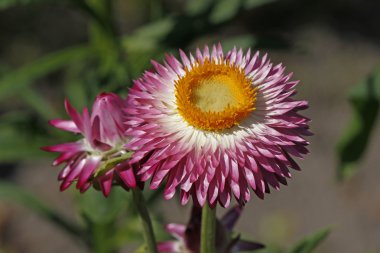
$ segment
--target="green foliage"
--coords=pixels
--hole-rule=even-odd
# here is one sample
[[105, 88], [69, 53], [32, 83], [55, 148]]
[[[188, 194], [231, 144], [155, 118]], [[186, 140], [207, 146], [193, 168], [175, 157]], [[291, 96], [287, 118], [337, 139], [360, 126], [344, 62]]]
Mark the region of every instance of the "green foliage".
[[233, 18], [238, 12], [240, 8], [241, 4], [241, 0], [219, 0], [221, 1], [217, 1], [217, 2], [212, 10], [210, 15], [210, 19], [211, 23], [215, 23], [216, 24], [221, 23]]
[[312, 253], [317, 246], [323, 241], [326, 239], [330, 232], [330, 229], [324, 229], [320, 231], [319, 231], [297, 243], [294, 247], [286, 252], [287, 253]]
[[325, 229], [318, 231], [311, 235], [305, 238], [300, 241], [294, 246], [292, 247], [288, 250], [284, 250], [273, 248], [270, 246], [258, 251], [254, 251], [254, 252], [261, 253], [313, 253], [316, 248], [326, 239], [330, 232], [330, 229]]
[[32, 84], [33, 81], [39, 78], [43, 77], [52, 72], [67, 66], [73, 62], [82, 60], [90, 56], [92, 51], [92, 48], [84, 46], [78, 46], [71, 48], [65, 49], [61, 51], [55, 52], [43, 57], [35, 62], [8, 73], [0, 78], [0, 100], [11, 95], [17, 94], [23, 92], [25, 87]]
[[224, 40], [223, 43], [223, 49], [226, 50], [231, 50], [234, 46], [239, 45], [239, 49], [241, 47], [242, 49], [247, 50], [248, 48], [252, 48], [255, 47], [256, 43], [257, 43], [255, 37], [249, 34], [245, 34], [247, 35], [234, 36]]
[[18, 203], [22, 205], [41, 216], [65, 231], [75, 237], [82, 237], [82, 230], [76, 225], [60, 216], [56, 211], [52, 209], [46, 204], [42, 202], [29, 193], [25, 191], [18, 186], [14, 184], [2, 181], [0, 181], [0, 200], [4, 201], [9, 201]]
[[[97, 85], [88, 85], [83, 78], [78, 78], [81, 76], [84, 69], [84, 64], [80, 62], [79, 63], [75, 63], [68, 67], [65, 78], [64, 92], [67, 97], [71, 103], [75, 108], [82, 108], [88, 105], [89, 101], [89, 98], [95, 96], [96, 92], [93, 87]], [[89, 97], [89, 93], [91, 94]]]
[[59, 116], [58, 112], [56, 112], [49, 102], [46, 97], [42, 94], [38, 92], [32, 87], [25, 87], [21, 93], [20, 95], [23, 100], [29, 107], [33, 109], [38, 113], [40, 117], [47, 121], [53, 118], [57, 118]]
[[95, 190], [91, 188], [83, 194], [77, 195], [76, 201], [78, 205], [78, 209], [90, 220], [94, 223], [108, 223], [113, 221], [119, 216], [121, 212], [126, 210], [127, 206], [130, 201], [130, 194], [123, 189], [119, 187], [113, 187], [110, 194], [106, 199], [100, 192]]
[[354, 173], [358, 167], [358, 163], [363, 156], [369, 144], [370, 137], [376, 123], [380, 104], [380, 70], [378, 70], [373, 73], [365, 80], [353, 89], [350, 94], [349, 99], [353, 112], [352, 117], [348, 124], [346, 129], [339, 142], [337, 148], [339, 163], [337, 171], [338, 179], [342, 180], [348, 177]]
[[31, 115], [25, 112], [14, 110], [0, 116], [0, 161], [5, 162], [19, 161], [21, 159], [29, 159], [32, 157], [40, 156], [43, 152], [39, 148], [49, 142], [46, 136], [46, 133], [42, 133], [39, 128], [37, 120]]
[[244, 8], [249, 9], [255, 8], [265, 4], [268, 4], [276, 1], [278, 0], [245, 0], [244, 3]]
[[187, 1], [186, 12], [191, 15], [196, 15], [204, 12], [209, 8], [212, 6], [213, 2], [216, 2], [213, 0], [194, 0], [190, 1]]
[[[94, 252], [114, 252], [125, 244], [132, 242], [142, 242], [142, 228], [140, 224], [135, 207], [132, 201], [132, 194], [119, 187], [113, 187], [110, 194], [106, 199], [102, 194], [102, 193], [91, 188], [85, 193], [77, 196], [76, 201], [86, 227], [86, 233], [90, 249]], [[158, 236], [161, 237], [164, 233], [162, 230], [163, 227], [160, 221], [153, 219], [153, 225]], [[148, 198], [152, 201], [146, 204], [152, 204], [154, 199]], [[128, 218], [125, 218], [125, 214], [127, 214]]]
[[0, 143], [1, 141], [0, 150], [0, 160], [3, 162], [9, 162], [18, 161], [21, 159], [29, 159], [33, 157], [41, 155], [42, 151], [38, 148], [47, 143], [43, 141], [45, 139], [33, 138], [35, 141], [33, 144], [28, 137], [14, 130], [12, 126], [6, 126], [4, 127], [0, 127]]

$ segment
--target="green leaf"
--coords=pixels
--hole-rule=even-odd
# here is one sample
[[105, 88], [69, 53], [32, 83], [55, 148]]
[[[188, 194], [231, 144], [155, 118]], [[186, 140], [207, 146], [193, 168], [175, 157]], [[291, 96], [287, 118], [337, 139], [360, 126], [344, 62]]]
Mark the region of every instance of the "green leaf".
[[192, 1], [187, 1], [186, 10], [186, 12], [190, 15], [196, 15], [200, 14], [204, 12], [209, 8], [210, 8], [212, 4], [215, 1], [211, 0], [190, 0]]
[[50, 54], [41, 58], [35, 62], [22, 67], [21, 68], [8, 73], [0, 78], [0, 100], [5, 98], [16, 93], [22, 93], [24, 88], [29, 85], [31, 85], [33, 81], [61, 68], [75, 61], [79, 61], [91, 55], [92, 48], [87, 46], [78, 46], [76, 47], [70, 48]]
[[239, 0], [219, 0], [215, 5], [210, 15], [210, 19], [211, 23], [218, 24], [224, 22], [233, 18], [237, 14], [239, 10], [241, 5], [241, 1]]
[[29, 193], [25, 191], [18, 186], [14, 184], [2, 181], [0, 181], [0, 200], [4, 201], [9, 201], [17, 203], [22, 205], [38, 214], [50, 222], [56, 225], [68, 233], [72, 235], [76, 238], [82, 235], [81, 229], [76, 225], [66, 220], [55, 211]]
[[109, 223], [116, 220], [116, 217], [120, 215], [121, 211], [126, 210], [127, 206], [130, 201], [130, 194], [120, 187], [112, 187], [111, 193], [107, 198], [103, 196], [102, 192], [96, 190], [91, 188], [83, 194], [78, 195], [76, 199], [80, 209], [85, 216], [89, 218], [92, 222], [98, 224], [102, 224]]
[[252, 9], [258, 7], [262, 5], [271, 3], [276, 1], [278, 0], [244, 0], [244, 8], [247, 9]]
[[142, 245], [133, 252], [134, 253], [147, 253], [147, 248], [145, 244]]
[[[146, 51], [154, 51], [160, 48], [160, 43], [169, 33], [173, 31], [175, 25], [175, 21], [173, 18], [169, 17], [149, 24], [141, 27], [137, 30], [131, 35], [126, 37], [122, 39], [122, 44], [124, 48], [127, 52], [127, 57], [132, 52], [136, 52], [146, 53]], [[129, 60], [131, 62], [135, 62], [130, 60]]]
[[[72, 105], [76, 108], [82, 108], [88, 105], [88, 98], [89, 88], [94, 88], [92, 87], [96, 85], [91, 85], [90, 87], [86, 87], [86, 83], [84, 81], [83, 74], [84, 64], [80, 63], [71, 65], [66, 72], [66, 77], [64, 85], [64, 89], [65, 95], [69, 100]], [[88, 74], [88, 72], [85, 73]]]
[[337, 151], [339, 162], [337, 170], [337, 176], [340, 181], [352, 175], [356, 170], [358, 166], [358, 163], [364, 155], [369, 143], [372, 132], [375, 126], [378, 115], [380, 104], [380, 69], [372, 74], [364, 81], [357, 86], [351, 91], [349, 99], [353, 112], [352, 116], [344, 133], [340, 139], [337, 146]]
[[329, 234], [330, 233], [330, 229], [323, 229], [308, 237], [299, 242], [296, 246], [291, 249], [286, 252], [288, 253], [311, 253], [320, 243], [324, 241]]
[[47, 121], [53, 118], [57, 118], [59, 114], [54, 110], [53, 106], [46, 98], [43, 94], [39, 93], [36, 91], [31, 87], [25, 87], [22, 93], [20, 94], [22, 99], [27, 103], [29, 107], [34, 109], [41, 117]]
[[29, 159], [39, 157], [46, 154], [46, 152], [41, 151], [40, 147], [47, 144], [47, 140], [36, 136], [30, 138], [24, 133], [26, 132], [21, 132], [11, 124], [6, 125], [0, 125], [0, 162], [13, 162], [18, 161], [22, 159]]
[[223, 49], [227, 51], [228, 50], [230, 50], [235, 46], [239, 48], [246, 49], [255, 47], [257, 41], [256, 41], [255, 37], [249, 34], [245, 34], [247, 35], [243, 35], [226, 38], [223, 42]]
[[153, 22], [138, 29], [133, 35], [134, 36], [147, 39], [160, 39], [167, 35], [173, 28], [175, 24], [173, 18], [168, 17], [170, 18], [165, 18], [155, 22]]

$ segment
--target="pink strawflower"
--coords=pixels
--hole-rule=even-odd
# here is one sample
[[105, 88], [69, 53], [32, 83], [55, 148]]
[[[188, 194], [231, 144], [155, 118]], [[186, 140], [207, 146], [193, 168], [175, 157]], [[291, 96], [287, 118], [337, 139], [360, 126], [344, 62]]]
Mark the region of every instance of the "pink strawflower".
[[[159, 242], [157, 246], [159, 252], [172, 253], [200, 253], [201, 215], [202, 215], [200, 207], [194, 206], [191, 215], [191, 217], [187, 225], [170, 223], [165, 227], [166, 231], [177, 239], [174, 241]], [[217, 220], [216, 239], [216, 252], [232, 253], [244, 251], [252, 251], [264, 248], [262, 244], [245, 240], [241, 240], [239, 235], [237, 236], [233, 236], [233, 229], [242, 212], [242, 207], [236, 206], [229, 211], [219, 220]]]
[[71, 117], [71, 120], [52, 120], [48, 123], [59, 129], [83, 135], [83, 138], [76, 142], [65, 143], [42, 148], [50, 152], [58, 152], [62, 154], [53, 162], [54, 167], [65, 162], [65, 165], [57, 178], [62, 181], [60, 189], [63, 191], [76, 181], [76, 188], [83, 192], [87, 190], [93, 184], [99, 186], [105, 196], [109, 194], [114, 180], [121, 180], [122, 185], [128, 187], [132, 188], [136, 186], [136, 182], [133, 170], [129, 164], [128, 158], [131, 154], [124, 146], [127, 141], [127, 137], [125, 136], [126, 126], [122, 123], [125, 121], [124, 114], [125, 101], [115, 94], [111, 93], [101, 93], [95, 100], [92, 110], [92, 115], [85, 107], [82, 114], [78, 113], [70, 104], [66, 99], [65, 106], [67, 114]]
[[223, 207], [229, 206], [232, 194], [241, 205], [251, 200], [250, 187], [260, 199], [270, 191], [269, 186], [278, 190], [281, 184], [287, 184], [286, 179], [292, 177], [288, 168], [300, 169], [291, 156], [302, 158], [309, 151], [305, 148], [309, 143], [302, 137], [311, 134], [308, 130], [308, 119], [297, 113], [309, 106], [307, 102], [292, 99], [298, 81], [290, 81], [292, 74], [285, 74], [285, 69], [281, 64], [273, 65], [266, 55], [260, 57], [258, 51], [252, 56], [250, 49], [246, 53], [235, 48], [224, 55], [220, 44], [210, 50], [206, 45], [202, 53], [198, 48], [195, 56], [186, 54], [180, 50], [181, 62], [172, 55], [167, 55], [163, 65], [153, 61], [154, 71], [145, 72], [141, 78], [135, 81], [129, 93], [127, 112], [128, 135], [133, 137], [126, 147], [135, 152], [131, 161], [148, 160], [138, 171], [144, 181], [151, 179], [150, 188], [155, 189], [165, 184], [164, 197], [170, 200], [178, 189], [182, 205], [187, 203], [190, 197], [201, 206], [207, 203], [214, 207], [218, 201]]

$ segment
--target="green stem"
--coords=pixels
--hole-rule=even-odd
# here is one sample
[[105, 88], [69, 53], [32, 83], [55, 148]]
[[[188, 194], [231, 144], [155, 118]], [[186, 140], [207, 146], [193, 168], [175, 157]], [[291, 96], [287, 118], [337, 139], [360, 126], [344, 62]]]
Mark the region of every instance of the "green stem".
[[206, 203], [203, 208], [202, 210], [202, 214], [201, 235], [201, 253], [216, 253], [215, 246], [216, 224], [216, 208], [213, 209], [209, 207], [210, 206]]
[[145, 202], [144, 197], [141, 191], [141, 190], [136, 187], [136, 188], [132, 189], [134, 203], [140, 216], [142, 224], [144, 237], [147, 248], [147, 252], [150, 253], [158, 253], [157, 249], [156, 244], [155, 238], [151, 221]]

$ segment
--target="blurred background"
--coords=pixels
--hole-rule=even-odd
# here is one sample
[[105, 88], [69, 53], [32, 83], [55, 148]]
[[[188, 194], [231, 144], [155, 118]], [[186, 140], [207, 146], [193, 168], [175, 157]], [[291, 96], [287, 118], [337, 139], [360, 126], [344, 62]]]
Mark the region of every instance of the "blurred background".
[[[0, 0], [0, 179], [0, 253], [25, 252], [117, 252], [132, 252], [140, 244], [139, 226], [132, 207], [127, 207], [129, 194], [115, 189], [108, 200], [104, 200], [98, 192], [92, 191], [80, 196], [73, 189], [60, 194], [57, 179], [59, 169], [51, 167], [52, 155], [41, 151], [39, 147], [76, 139], [49, 126], [46, 121], [53, 118], [66, 118], [62, 101], [66, 96], [77, 109], [90, 105], [99, 91], [113, 91], [125, 96], [133, 80], [140, 76], [143, 71], [151, 68], [150, 59], [161, 61], [166, 51], [178, 55], [178, 48], [191, 51], [206, 44], [221, 42], [226, 51], [234, 46], [267, 52], [274, 63], [282, 62], [300, 83], [297, 97], [310, 101], [310, 108], [303, 113], [312, 119], [311, 153], [301, 162], [302, 172], [293, 172], [294, 178], [280, 192], [274, 191], [263, 201], [255, 198], [247, 206], [236, 228], [246, 238], [262, 242], [275, 252], [286, 252], [306, 236], [330, 227], [330, 235], [312, 252], [329, 253], [380, 253], [380, 170], [379, 166], [380, 132], [376, 124], [380, 98], [380, 28], [380, 1], [348, 0], [195, 0]], [[186, 223], [190, 209], [178, 206], [178, 201], [162, 202], [162, 195], [148, 196], [150, 206], [156, 213], [154, 219], [159, 238], [169, 238], [162, 233], [163, 224], [167, 222]], [[100, 246], [95, 244], [100, 238], [107, 241]], [[302, 253], [310, 251], [291, 251]]]

